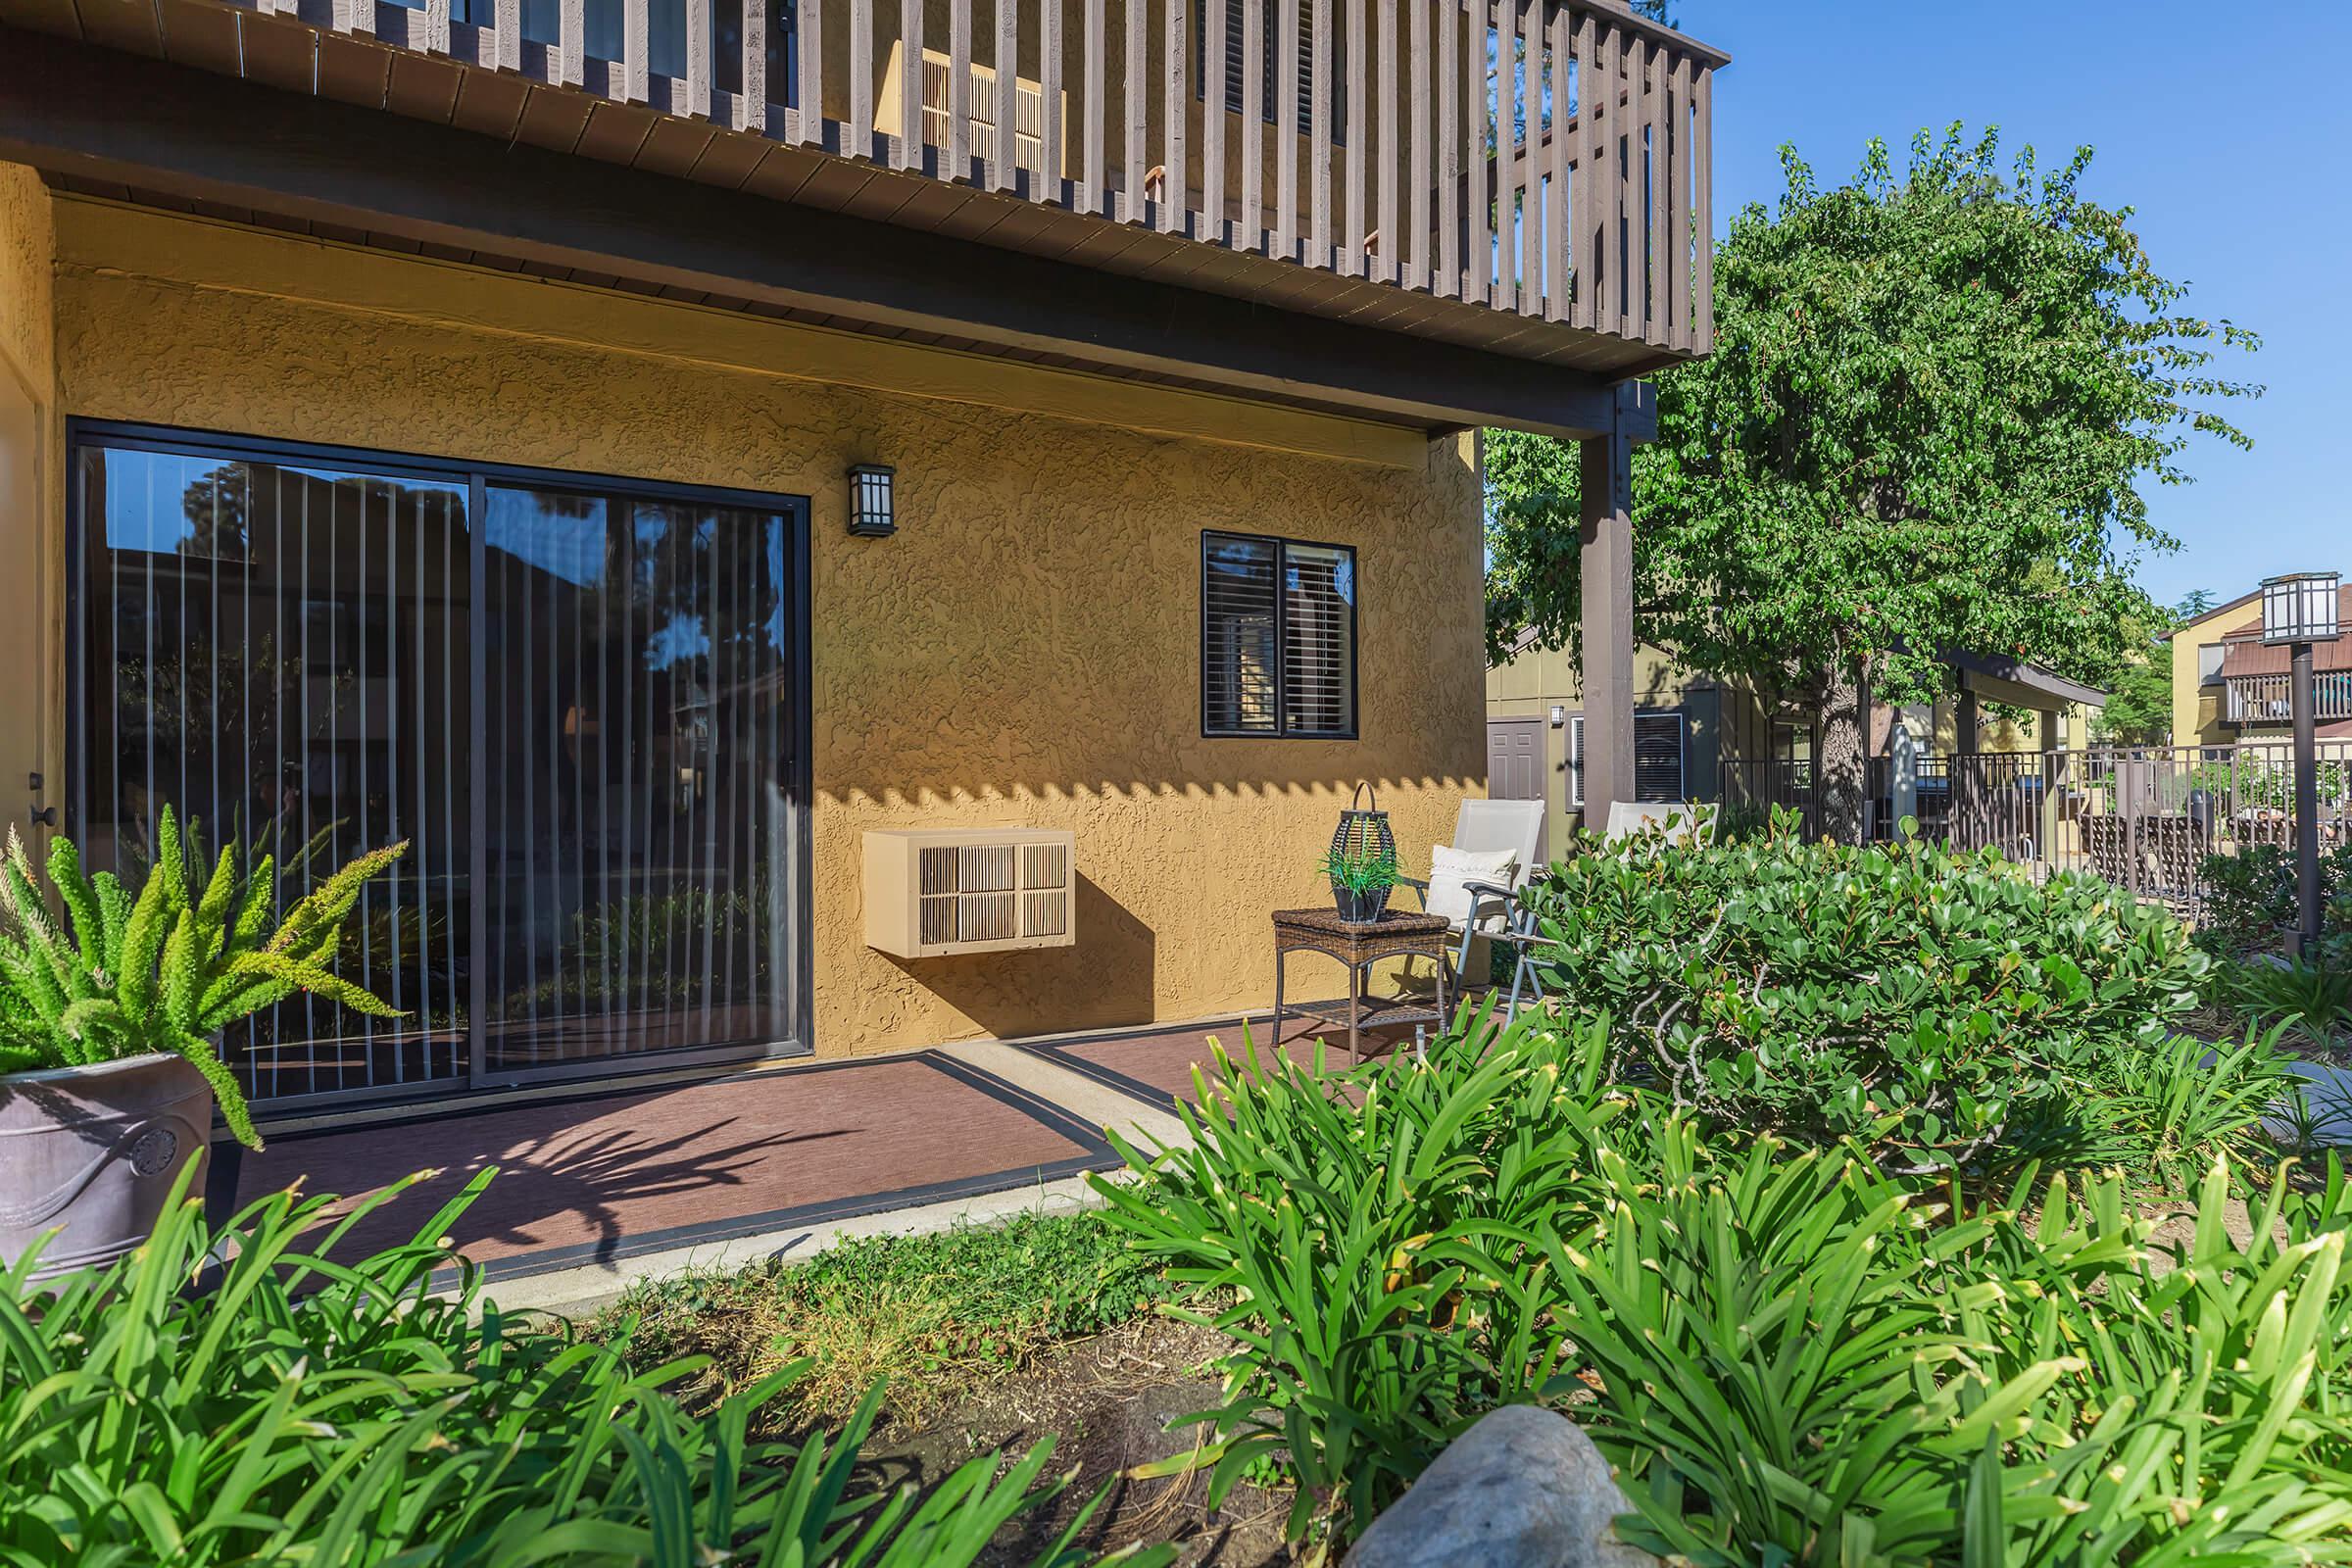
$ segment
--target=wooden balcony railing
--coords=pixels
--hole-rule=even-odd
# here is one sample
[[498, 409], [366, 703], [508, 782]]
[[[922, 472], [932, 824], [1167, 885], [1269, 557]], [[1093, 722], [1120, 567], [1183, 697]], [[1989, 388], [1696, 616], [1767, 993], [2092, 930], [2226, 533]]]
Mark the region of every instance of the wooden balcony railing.
[[[1651, 362], [1703, 355], [1711, 347], [1711, 80], [1726, 57], [1635, 16], [1614, 0], [239, 0], [332, 31], [625, 103], [880, 170], [953, 183], [998, 200], [1080, 215], [1622, 341]], [[1581, 365], [1569, 333], [1541, 333], [1512, 349]], [[1630, 355], [1597, 353], [1590, 363], [1622, 372]], [[1012, 113], [998, 104], [1004, 74], [1013, 79]]]
[[[2230, 724], [2284, 724], [2292, 721], [2291, 678], [2287, 673], [2230, 677], [2226, 682], [2225, 717]], [[2319, 672], [2315, 677], [2316, 716], [2321, 724], [2352, 718], [2352, 670]]]

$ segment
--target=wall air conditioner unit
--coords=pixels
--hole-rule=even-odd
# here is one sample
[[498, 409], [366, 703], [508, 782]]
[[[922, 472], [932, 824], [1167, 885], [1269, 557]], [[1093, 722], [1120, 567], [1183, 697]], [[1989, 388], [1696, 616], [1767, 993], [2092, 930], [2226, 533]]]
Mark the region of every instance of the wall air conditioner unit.
[[863, 835], [866, 944], [882, 952], [908, 958], [1070, 946], [1074, 944], [1074, 836], [1069, 830], [992, 828], [869, 831]]

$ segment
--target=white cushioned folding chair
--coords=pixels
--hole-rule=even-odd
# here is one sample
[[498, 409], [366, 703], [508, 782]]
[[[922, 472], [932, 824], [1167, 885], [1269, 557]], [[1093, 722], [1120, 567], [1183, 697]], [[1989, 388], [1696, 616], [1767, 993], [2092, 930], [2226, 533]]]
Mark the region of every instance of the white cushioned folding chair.
[[1527, 944], [1520, 939], [1518, 894], [1546, 863], [1546, 803], [1522, 800], [1466, 800], [1461, 803], [1451, 842], [1434, 847], [1429, 879], [1399, 878], [1399, 884], [1414, 889], [1426, 912], [1445, 916], [1458, 941], [1447, 977], [1459, 993], [1478, 937], [1509, 941], [1518, 951], [1510, 1010], [1515, 1013], [1522, 976], [1533, 981]]

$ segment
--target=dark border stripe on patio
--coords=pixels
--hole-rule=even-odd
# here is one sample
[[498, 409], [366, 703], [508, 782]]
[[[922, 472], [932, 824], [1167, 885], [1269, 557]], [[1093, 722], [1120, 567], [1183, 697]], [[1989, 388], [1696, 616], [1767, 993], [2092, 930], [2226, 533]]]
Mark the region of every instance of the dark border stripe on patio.
[[[1187, 1027], [1114, 1031], [1060, 1039], [1004, 1042], [1011, 1047], [1165, 1112], [1178, 1098], [1190, 1101], [1190, 1066], [1211, 1061], [1206, 1040], [1217, 1036], [1231, 1056], [1243, 1055], [1243, 1029], [1247, 1025], [1261, 1054], [1268, 1049], [1265, 1038], [1270, 1012]], [[1329, 1043], [1334, 1068], [1346, 1069], [1345, 1033], [1303, 1017], [1287, 1017], [1283, 1044], [1286, 1054], [1321, 1036]], [[1390, 1035], [1365, 1032], [1366, 1049], [1375, 1051], [1397, 1043]]]

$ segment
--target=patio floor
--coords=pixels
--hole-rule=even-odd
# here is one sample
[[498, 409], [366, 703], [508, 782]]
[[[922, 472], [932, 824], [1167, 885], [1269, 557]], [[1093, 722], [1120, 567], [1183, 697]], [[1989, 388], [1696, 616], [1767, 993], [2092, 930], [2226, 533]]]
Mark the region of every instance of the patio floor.
[[[394, 1119], [283, 1133], [216, 1177], [220, 1188], [232, 1174], [240, 1205], [300, 1181], [305, 1191], [360, 1198], [421, 1169], [436, 1173], [374, 1212], [337, 1250], [347, 1259], [413, 1238], [474, 1174], [496, 1165], [500, 1175], [450, 1230], [450, 1239], [497, 1280], [573, 1270], [618, 1281], [626, 1259], [739, 1258], [782, 1238], [794, 1247], [841, 1222], [901, 1212], [949, 1215], [988, 1194], [1013, 1198], [1121, 1163], [1101, 1133], [1102, 1125], [1138, 1122], [1161, 1137], [1179, 1131], [1165, 1114], [1173, 1095], [1191, 1096], [1192, 1065], [1209, 1062], [1211, 1036], [1240, 1055], [1244, 1027], [1229, 1021], [1207, 1027], [958, 1046], [880, 1058], [774, 1065], [714, 1079], [640, 1088], [612, 1087], [582, 1098], [446, 1107]], [[1284, 1054], [1305, 1061], [1322, 1025], [1292, 1019], [1284, 1032]], [[1250, 1032], [1266, 1050], [1264, 1018]]]
[[281, 1136], [241, 1159], [236, 1198], [246, 1203], [299, 1180], [308, 1192], [361, 1197], [420, 1169], [438, 1171], [358, 1225], [342, 1251], [355, 1257], [410, 1238], [477, 1172], [496, 1165], [501, 1174], [451, 1230], [452, 1241], [497, 1278], [638, 1255], [1054, 1180], [1119, 1162], [1097, 1129], [1041, 1097], [936, 1051], [908, 1055], [774, 1068], [664, 1088], [608, 1090], [591, 1098], [515, 1103]]

